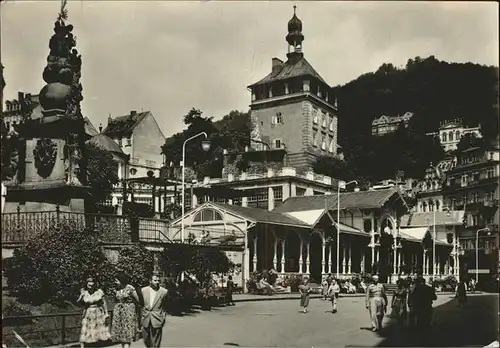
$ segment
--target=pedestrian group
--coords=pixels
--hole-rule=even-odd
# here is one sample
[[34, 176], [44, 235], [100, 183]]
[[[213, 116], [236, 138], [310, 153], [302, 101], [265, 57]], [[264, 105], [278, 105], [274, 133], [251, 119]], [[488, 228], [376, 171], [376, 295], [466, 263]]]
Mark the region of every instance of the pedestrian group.
[[114, 308], [111, 329], [109, 327], [109, 314], [103, 291], [99, 288], [94, 278], [88, 278], [84, 289], [81, 289], [77, 302], [84, 307], [81, 327], [80, 342], [81, 347], [88, 345], [95, 345], [100, 342], [111, 340], [121, 343], [123, 348], [130, 347], [131, 342], [135, 341], [137, 335], [141, 330], [145, 346], [157, 348], [161, 347], [162, 332], [166, 319], [166, 306], [168, 290], [160, 286], [160, 278], [155, 273], [150, 280], [150, 285], [140, 289], [139, 295], [135, 288], [129, 284], [126, 274], [122, 273], [116, 277], [117, 288], [115, 292], [116, 304]]

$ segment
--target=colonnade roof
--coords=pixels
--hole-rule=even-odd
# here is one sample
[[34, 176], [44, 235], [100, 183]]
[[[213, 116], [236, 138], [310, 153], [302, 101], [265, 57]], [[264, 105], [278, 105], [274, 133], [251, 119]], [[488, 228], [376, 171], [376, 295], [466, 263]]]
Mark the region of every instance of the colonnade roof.
[[[340, 209], [371, 209], [383, 207], [392, 197], [397, 196], [403, 199], [396, 188], [390, 188], [388, 189], [340, 193]], [[311, 210], [322, 209], [337, 210], [337, 194], [332, 194], [330, 195], [298, 196], [288, 198], [280, 206], [273, 210], [276, 212], [293, 212]], [[400, 204], [404, 204], [402, 200]]]
[[[425, 227], [418, 227], [400, 228], [399, 232], [402, 239], [407, 241], [414, 242], [422, 243], [428, 234], [432, 240], [433, 237], [428, 226]], [[436, 244], [440, 245], [453, 246], [442, 240], [436, 239]]]
[[[402, 216], [401, 221], [401, 226], [412, 227], [420, 227], [431, 226], [435, 224], [439, 226], [448, 225], [448, 226], [461, 225], [463, 222], [465, 211], [461, 210], [457, 211], [447, 211], [425, 212], [419, 212], [406, 215]], [[435, 215], [435, 223], [434, 220], [434, 213]]]
[[[184, 215], [184, 219], [188, 216], [196, 213], [205, 209], [211, 209], [215, 208], [236, 215], [253, 223], [258, 223], [297, 227], [310, 230], [314, 228], [318, 223], [329, 211], [323, 209], [312, 211], [305, 211], [298, 213], [280, 213], [259, 208], [247, 207], [211, 202], [207, 202], [194, 209]], [[344, 224], [338, 223], [328, 214], [331, 224], [339, 228], [341, 233], [351, 234], [369, 237], [369, 234], [365, 232]], [[180, 225], [181, 217], [171, 222], [171, 226]]]

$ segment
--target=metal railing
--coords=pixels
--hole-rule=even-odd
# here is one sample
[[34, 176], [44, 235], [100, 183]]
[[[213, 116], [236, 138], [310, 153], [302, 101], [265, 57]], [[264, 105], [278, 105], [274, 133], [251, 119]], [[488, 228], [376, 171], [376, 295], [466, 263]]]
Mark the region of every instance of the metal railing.
[[[47, 338], [43, 338], [41, 335], [53, 332], [59, 332], [59, 339], [55, 342], [51, 342], [45, 345], [62, 345], [78, 341], [78, 339], [70, 339], [67, 331], [81, 329], [81, 325], [82, 311], [79, 312], [62, 313], [52, 314], [26, 315], [16, 316], [9, 316], [3, 317], [2, 322], [3, 336], [2, 341], [4, 344], [7, 340], [7, 345], [10, 346], [10, 345], [6, 338], [15, 337], [14, 330], [28, 342], [35, 340], [47, 340]], [[50, 318], [59, 318], [60, 326], [55, 328], [27, 331], [22, 330], [20, 327], [30, 325], [20, 325], [17, 323], [39, 321], [42, 319], [47, 319]], [[68, 326], [68, 317], [74, 317], [79, 326]], [[109, 310], [109, 322], [112, 323], [113, 310]], [[40, 335], [36, 338], [25, 337], [33, 335]], [[12, 342], [16, 342], [14, 339]]]
[[97, 214], [70, 212], [61, 211], [58, 207], [53, 211], [27, 212], [21, 212], [19, 206], [16, 213], [1, 213], [2, 243], [9, 245], [25, 244], [32, 237], [43, 233], [64, 224], [70, 224], [75, 228], [86, 228], [99, 229], [103, 231], [103, 242], [108, 243], [123, 243], [130, 239], [130, 224], [128, 216], [105, 214]]

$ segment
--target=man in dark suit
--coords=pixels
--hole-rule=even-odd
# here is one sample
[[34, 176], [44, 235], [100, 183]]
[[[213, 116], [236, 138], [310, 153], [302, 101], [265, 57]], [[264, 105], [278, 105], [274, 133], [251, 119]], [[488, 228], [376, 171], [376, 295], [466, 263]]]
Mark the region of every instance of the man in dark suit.
[[160, 280], [158, 275], [154, 274], [151, 279], [150, 285], [141, 289], [142, 298], [144, 302], [142, 310], [142, 320], [141, 318], [144, 343], [146, 347], [157, 348], [161, 347], [162, 332], [166, 319], [166, 303], [168, 292], [166, 289], [160, 286]]

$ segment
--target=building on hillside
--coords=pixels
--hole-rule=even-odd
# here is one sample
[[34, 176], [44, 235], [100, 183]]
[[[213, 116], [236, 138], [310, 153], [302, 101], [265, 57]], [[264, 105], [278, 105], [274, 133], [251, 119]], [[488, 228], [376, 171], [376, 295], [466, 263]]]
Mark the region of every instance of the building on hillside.
[[[126, 180], [144, 178], [151, 176], [158, 178], [160, 174], [160, 169], [163, 165], [163, 156], [161, 153], [161, 147], [165, 142], [165, 137], [162, 132], [153, 115], [150, 111], [138, 112], [133, 110], [127, 115], [113, 118], [110, 116], [106, 127], [101, 134], [112, 140], [125, 156], [129, 156], [129, 161], [120, 169], [120, 179]], [[134, 192], [134, 201], [141, 203], [153, 204], [152, 186], [145, 184], [134, 184], [132, 188]], [[122, 183], [114, 190], [112, 201], [108, 204], [122, 206], [123, 200], [123, 188]], [[101, 137], [100, 140], [105, 139]]]
[[330, 86], [316, 71], [306, 59], [302, 49], [303, 38], [301, 21], [296, 15], [294, 6], [294, 15], [288, 23], [288, 34], [286, 38], [289, 53], [286, 61], [276, 58], [272, 59], [271, 71], [267, 76], [247, 87], [251, 90], [251, 117], [254, 127], [251, 137], [257, 141], [258, 147], [262, 147], [262, 142], [269, 143], [271, 149], [286, 149], [286, 165], [297, 168], [307, 168], [311, 166], [317, 156], [326, 155], [337, 156], [338, 126], [336, 99]]
[[382, 136], [393, 133], [400, 127], [403, 126], [407, 128], [411, 119], [413, 116], [413, 112], [406, 112], [405, 114], [396, 116], [394, 117], [383, 115], [377, 118], [372, 121], [372, 136]]
[[[171, 223], [170, 240], [180, 240], [181, 219], [184, 219], [185, 237], [189, 235], [192, 240], [209, 237], [215, 240], [231, 238], [235, 242], [245, 246], [243, 251], [232, 253], [233, 262], [242, 265], [243, 285], [251, 272], [274, 269], [279, 273], [280, 277], [290, 274], [308, 274], [313, 281], [320, 282], [322, 277], [329, 273], [336, 274], [338, 263], [339, 276], [343, 278], [362, 272], [376, 272], [380, 274], [383, 281], [394, 281], [402, 274], [407, 274], [413, 270], [423, 269], [423, 260], [427, 254], [422, 251], [423, 240], [433, 240], [427, 226], [409, 229], [399, 233], [397, 228], [398, 212], [405, 209], [404, 200], [395, 188], [385, 190], [346, 192], [340, 195], [340, 219], [337, 221], [337, 195], [324, 195], [288, 197], [280, 206], [270, 211], [264, 209], [213, 202], [205, 202]], [[447, 243], [435, 241], [440, 254], [446, 255], [453, 247]], [[439, 262], [444, 274], [452, 269], [447, 266], [447, 257], [442, 257]], [[340, 228], [340, 253], [337, 258], [336, 246], [337, 228]]]
[[[498, 234], [499, 212], [498, 208], [499, 192], [499, 169], [500, 158], [498, 146], [486, 146], [481, 148], [477, 147], [467, 149], [457, 155], [457, 165], [447, 173], [447, 179], [443, 189], [443, 196], [445, 204], [452, 209], [459, 209], [464, 210], [466, 215], [464, 219], [465, 227], [460, 233], [460, 243], [465, 253], [464, 263], [466, 272], [474, 273], [476, 266], [475, 258], [476, 248], [476, 237], [478, 236], [479, 269], [483, 272], [480, 277], [484, 279], [490, 276], [495, 277], [498, 273], [496, 267], [498, 263], [496, 259], [498, 244]], [[482, 230], [488, 228], [489, 232]]]
[[109, 115], [107, 127], [101, 133], [114, 140], [123, 152], [123, 153], [130, 156], [130, 160], [129, 177], [146, 177], [148, 171], [152, 171], [158, 177], [159, 171], [163, 164], [163, 156], [161, 153], [161, 147], [165, 142], [165, 137], [154, 117], [150, 111], [138, 112], [133, 110], [127, 115], [113, 118]]
[[446, 181], [446, 173], [453, 169], [456, 163], [456, 159], [452, 157], [449, 157], [439, 162], [436, 166], [431, 164], [426, 170], [426, 173], [424, 179], [418, 182], [415, 189], [415, 196], [417, 200], [416, 208], [416, 212], [443, 211], [445, 205], [442, 190], [443, 185]]
[[444, 150], [447, 152], [455, 151], [460, 140], [462, 136], [468, 134], [473, 134], [477, 136], [475, 137], [481, 138], [482, 136], [479, 125], [478, 127], [467, 127], [463, 125], [463, 121], [459, 118], [460, 119], [449, 120], [441, 122], [438, 132], [433, 133], [429, 133], [428, 135], [435, 136], [439, 137], [440, 142]]
[[[32, 119], [42, 118], [42, 107], [41, 107], [38, 94], [26, 94], [19, 91], [17, 99], [7, 100], [5, 102], [5, 107], [2, 113], [2, 120], [5, 124], [9, 132], [15, 132], [14, 126], [24, 121], [25, 115], [29, 114]], [[84, 117], [87, 140], [98, 133], [98, 132], [88, 117]], [[28, 110], [23, 110], [24, 107], [28, 107]]]

